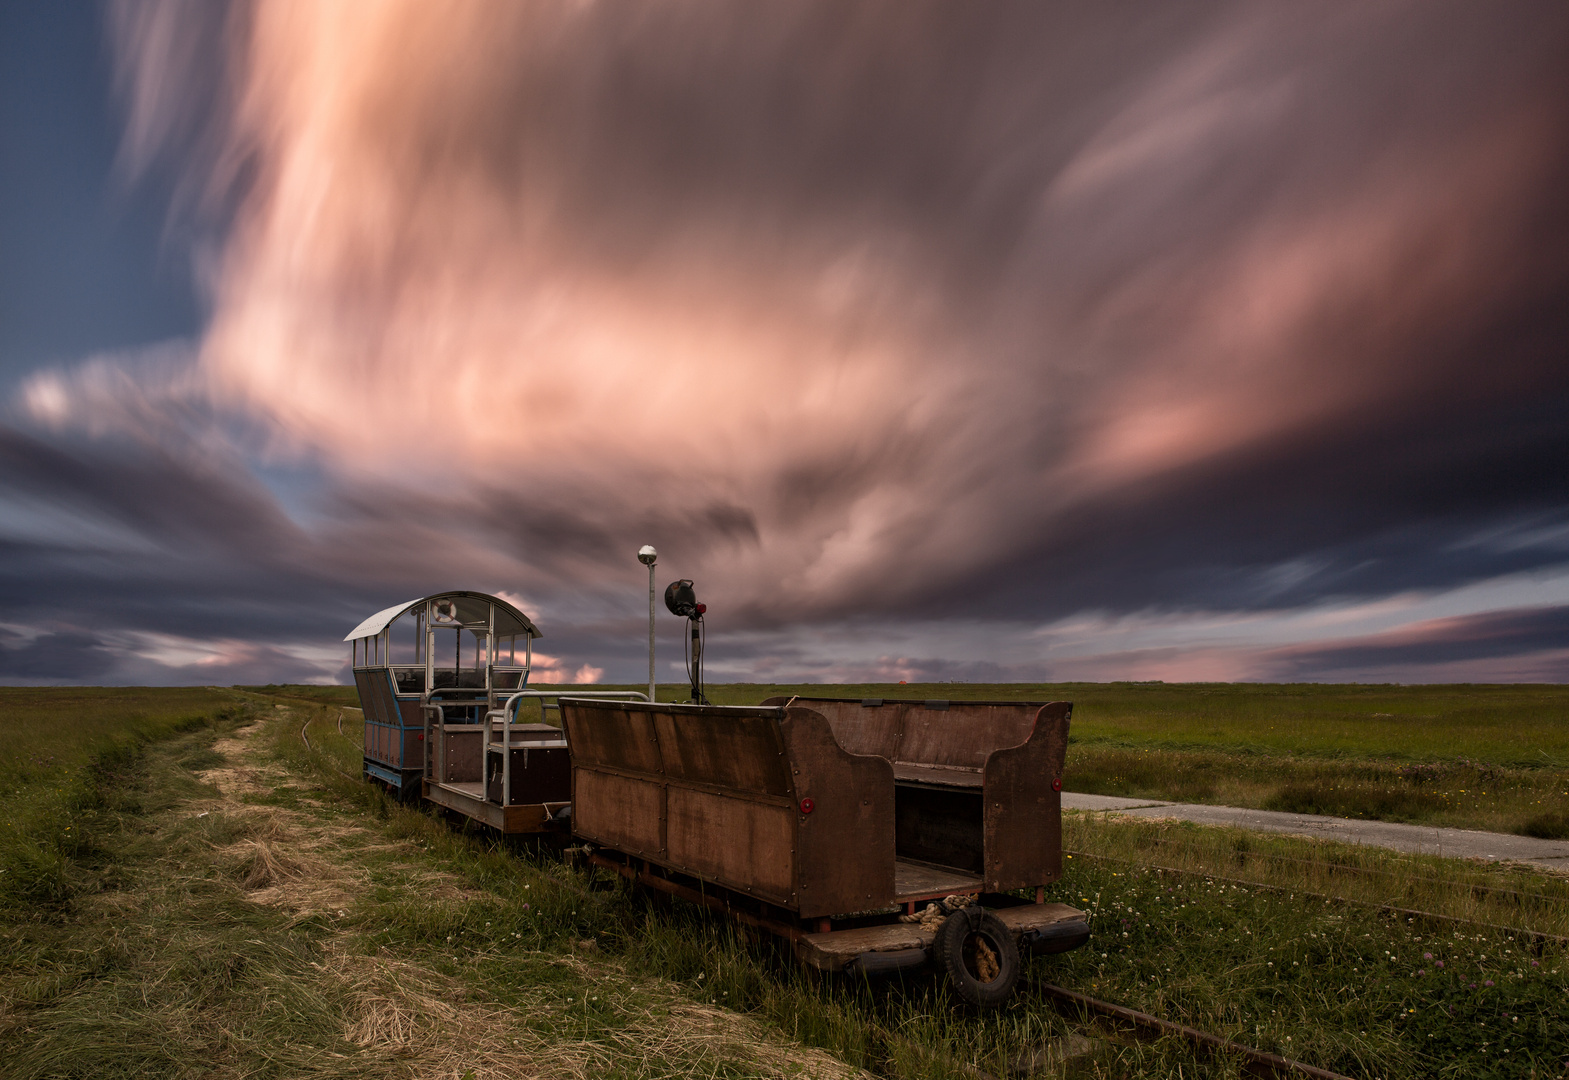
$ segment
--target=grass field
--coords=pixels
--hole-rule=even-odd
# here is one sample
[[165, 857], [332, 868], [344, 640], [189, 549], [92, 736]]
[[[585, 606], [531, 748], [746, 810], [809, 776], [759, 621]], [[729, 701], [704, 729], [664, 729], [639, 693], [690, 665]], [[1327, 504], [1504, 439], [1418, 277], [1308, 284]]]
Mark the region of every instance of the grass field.
[[0, 830], [0, 904], [47, 902], [67, 895], [81, 866], [93, 858], [98, 816], [102, 810], [100, 776], [135, 757], [141, 747], [207, 721], [236, 703], [231, 694], [204, 689], [94, 688], [70, 689], [0, 688]]
[[[889, 1077], [1009, 1076], [1044, 1075], [1147, 1077], [1239, 1075], [1236, 1063], [1199, 1057], [1183, 1042], [1134, 1043], [1065, 1018], [1025, 990], [1006, 1010], [980, 1017], [961, 1010], [930, 976], [873, 985], [810, 979], [766, 943], [748, 942], [684, 904], [666, 908], [610, 882], [389, 801], [356, 777], [360, 754], [352, 721], [337, 733], [342, 691], [277, 688], [277, 694], [164, 691], [118, 713], [129, 736], [109, 718], [74, 725], [73, 709], [113, 709], [112, 696], [25, 703], [0, 714], [5, 732], [54, 740], [48, 779], [66, 805], [92, 812], [86, 844], [48, 830], [30, 838], [69, 865], [57, 889], [12, 893], [0, 951], [0, 1056], [6, 1076], [518, 1076], [835, 1076], [863, 1069]], [[1075, 855], [1054, 895], [1093, 913], [1092, 948], [1030, 961], [1025, 982], [1047, 980], [1356, 1076], [1559, 1076], [1569, 1069], [1565, 950], [1527, 943], [1515, 930], [1389, 917], [1352, 901], [1392, 903], [1525, 930], [1564, 934], [1569, 882], [1527, 870], [1404, 856], [1230, 830], [1070, 815], [1064, 828]], [[1064, 1065], [1049, 1064], [1042, 1048], [1083, 1050]], [[308, 720], [314, 754], [299, 738]]]

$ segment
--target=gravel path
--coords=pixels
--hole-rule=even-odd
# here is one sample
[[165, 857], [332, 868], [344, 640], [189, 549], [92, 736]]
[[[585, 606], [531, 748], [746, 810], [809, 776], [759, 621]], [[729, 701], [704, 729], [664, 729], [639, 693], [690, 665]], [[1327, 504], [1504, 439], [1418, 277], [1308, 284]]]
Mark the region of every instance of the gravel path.
[[1062, 792], [1062, 809], [1115, 812], [1145, 818], [1172, 818], [1206, 824], [1223, 825], [1331, 839], [1348, 843], [1363, 844], [1414, 853], [1499, 861], [1519, 861], [1569, 872], [1569, 841], [1538, 839], [1508, 834], [1218, 806], [1162, 802], [1154, 800]]

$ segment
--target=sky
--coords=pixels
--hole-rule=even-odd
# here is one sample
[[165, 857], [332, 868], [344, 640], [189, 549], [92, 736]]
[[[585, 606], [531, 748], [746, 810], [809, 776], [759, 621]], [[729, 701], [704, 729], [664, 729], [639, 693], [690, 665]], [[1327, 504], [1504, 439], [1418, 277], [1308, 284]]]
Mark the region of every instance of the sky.
[[[1316, 5], [816, 2], [784, 4], [384, 0], [374, 3], [14, 0], [0, 19], [0, 683], [209, 684], [347, 680], [345, 633], [372, 611], [447, 588], [505, 594], [541, 625], [539, 679], [637, 682], [646, 672], [647, 577], [635, 551], [656, 544], [658, 585], [690, 577], [706, 605], [711, 681], [1098, 681], [1569, 682], [1569, 8], [1557, 0], [1509, 4], [1364, 0]], [[680, 682], [682, 621], [660, 612], [660, 680]]]

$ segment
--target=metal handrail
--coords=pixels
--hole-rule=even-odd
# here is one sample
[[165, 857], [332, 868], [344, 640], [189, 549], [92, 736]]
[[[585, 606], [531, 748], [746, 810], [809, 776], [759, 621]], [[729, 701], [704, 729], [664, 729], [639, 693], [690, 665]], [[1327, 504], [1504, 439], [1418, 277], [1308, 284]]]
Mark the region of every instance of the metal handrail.
[[491, 711], [514, 714], [522, 699], [527, 698], [533, 699], [556, 698], [563, 696], [591, 698], [621, 698], [633, 700], [649, 701], [647, 695], [641, 691], [622, 690], [552, 691], [533, 689], [528, 689], [515, 692], [508, 697], [500, 710]]
[[[432, 712], [440, 721], [445, 717], [441, 707], [424, 701], [420, 706], [425, 720], [425, 737], [428, 755], [427, 760], [435, 763], [436, 777], [429, 777], [439, 783], [444, 782], [445, 772], [445, 738], [437, 740], [431, 719]], [[430, 768], [421, 762], [428, 777]], [[439, 742], [439, 745], [431, 745]]]
[[542, 711], [546, 708], [543, 699], [564, 696], [635, 700], [648, 701], [647, 695], [640, 691], [603, 690], [597, 691], [548, 691], [531, 689], [518, 691], [509, 696], [501, 708], [487, 711], [485, 715], [482, 756], [482, 783], [487, 785], [488, 757], [490, 750], [497, 745], [494, 741], [494, 722], [499, 717], [504, 724], [503, 740], [500, 744], [502, 755], [502, 776], [500, 806], [510, 806], [510, 779], [511, 747], [510, 728], [515, 722], [516, 709], [524, 698], [540, 699]]

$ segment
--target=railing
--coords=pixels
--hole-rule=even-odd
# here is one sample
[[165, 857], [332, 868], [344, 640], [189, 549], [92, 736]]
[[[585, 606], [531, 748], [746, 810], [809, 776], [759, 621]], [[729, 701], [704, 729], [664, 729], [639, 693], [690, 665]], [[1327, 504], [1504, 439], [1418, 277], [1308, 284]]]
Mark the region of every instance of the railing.
[[[510, 806], [511, 728], [516, 722], [516, 712], [523, 699], [539, 700], [542, 717], [549, 708], [559, 709], [559, 703], [549, 703], [545, 699], [557, 699], [561, 696], [646, 701], [648, 696], [640, 691], [602, 690], [594, 691], [549, 691], [533, 689], [518, 691], [509, 696], [501, 708], [488, 711], [485, 715], [481, 772], [482, 785], [488, 786], [488, 760], [490, 751], [499, 745], [502, 757], [502, 772], [500, 806]], [[499, 720], [502, 724], [502, 741], [498, 744], [494, 742], [494, 724]]]
[[[429, 703], [422, 703], [421, 708], [425, 721], [426, 775], [438, 783], [444, 782], [446, 774], [445, 763], [445, 738], [437, 739], [437, 726], [444, 728], [444, 714], [441, 706]], [[432, 722], [433, 713], [436, 720], [435, 726]]]

